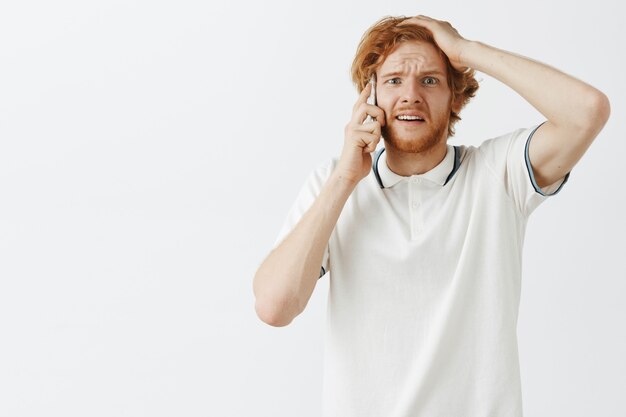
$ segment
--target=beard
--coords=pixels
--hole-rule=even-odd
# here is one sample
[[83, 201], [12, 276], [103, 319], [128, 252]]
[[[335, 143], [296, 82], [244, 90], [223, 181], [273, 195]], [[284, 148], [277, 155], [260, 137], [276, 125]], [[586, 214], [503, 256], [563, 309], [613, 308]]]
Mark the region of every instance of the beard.
[[394, 118], [390, 123], [388, 120], [385, 126], [381, 127], [381, 134], [387, 146], [400, 152], [411, 153], [426, 153], [436, 147], [448, 129], [450, 110], [439, 118], [415, 127], [409, 127], [399, 126], [398, 120]]

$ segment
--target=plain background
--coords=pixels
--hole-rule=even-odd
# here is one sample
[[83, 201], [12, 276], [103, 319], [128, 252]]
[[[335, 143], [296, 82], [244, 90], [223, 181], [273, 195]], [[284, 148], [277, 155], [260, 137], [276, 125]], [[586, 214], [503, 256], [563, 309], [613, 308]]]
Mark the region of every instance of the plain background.
[[[384, 15], [424, 15], [451, 22], [462, 36], [543, 61], [595, 86], [608, 95], [612, 108], [611, 118], [558, 195], [543, 203], [530, 217], [525, 241], [522, 298], [518, 328], [525, 416], [626, 415], [622, 394], [626, 391], [625, 221], [623, 116], [625, 107], [623, 6], [617, 2], [598, 0], [579, 7], [566, 0], [552, 2], [448, 1], [417, 2], [331, 1], [288, 2], [120, 1], [2, 2], [0, 15], [0, 416], [319, 416], [321, 411], [322, 355], [328, 276], [320, 281], [304, 313], [283, 329], [266, 325], [255, 316], [251, 279], [270, 249], [291, 204], [312, 168], [341, 152], [344, 130], [357, 94], [349, 79], [349, 68], [363, 31]], [[464, 111], [451, 144], [477, 145], [487, 138], [542, 122], [544, 118], [509, 87], [479, 72], [480, 91]]]

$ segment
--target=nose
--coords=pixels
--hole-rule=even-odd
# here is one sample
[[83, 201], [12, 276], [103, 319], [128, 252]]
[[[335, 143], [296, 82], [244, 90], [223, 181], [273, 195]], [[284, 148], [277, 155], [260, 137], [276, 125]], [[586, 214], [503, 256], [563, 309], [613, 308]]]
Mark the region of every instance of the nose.
[[411, 104], [414, 103], [421, 103], [423, 100], [422, 91], [421, 89], [422, 87], [418, 80], [410, 79], [403, 82], [402, 102]]

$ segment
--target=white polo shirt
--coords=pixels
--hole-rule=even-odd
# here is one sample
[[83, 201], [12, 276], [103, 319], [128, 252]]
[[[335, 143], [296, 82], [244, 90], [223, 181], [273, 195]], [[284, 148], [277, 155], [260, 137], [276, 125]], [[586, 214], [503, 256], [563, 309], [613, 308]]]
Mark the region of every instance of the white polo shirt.
[[[550, 195], [558, 193], [570, 175], [543, 189], [538, 189], [528, 157], [528, 146], [536, 126], [486, 140], [479, 147], [448, 144], [448, 152], [440, 164], [424, 174], [405, 177], [396, 174], [388, 168], [383, 147], [373, 157], [373, 170], [356, 187], [347, 201], [329, 240], [322, 264], [321, 276], [329, 272], [329, 281], [324, 358], [323, 417], [522, 417], [522, 403], [516, 330], [520, 296], [522, 251], [527, 220], [532, 211]], [[274, 245], [278, 245], [310, 207], [338, 162], [338, 158], [332, 158], [312, 172], [300, 192]]]

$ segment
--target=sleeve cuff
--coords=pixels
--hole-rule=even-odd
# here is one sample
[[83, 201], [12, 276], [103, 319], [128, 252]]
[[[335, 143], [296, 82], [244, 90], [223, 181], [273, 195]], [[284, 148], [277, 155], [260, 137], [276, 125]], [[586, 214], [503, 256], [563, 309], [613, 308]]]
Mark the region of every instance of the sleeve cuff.
[[324, 276], [326, 272], [323, 266], [322, 265], [320, 272], [319, 278], [317, 279], [319, 279], [323, 276]]
[[551, 196], [556, 194], [560, 191], [564, 184], [568, 181], [571, 171], [566, 174], [559, 185], [559, 181], [558, 181], [546, 187], [542, 190], [537, 184], [529, 157], [529, 147], [530, 141], [535, 132], [545, 121], [532, 130], [527, 140], [525, 148], [525, 160], [528, 173], [532, 184], [535, 191], [543, 196]]

